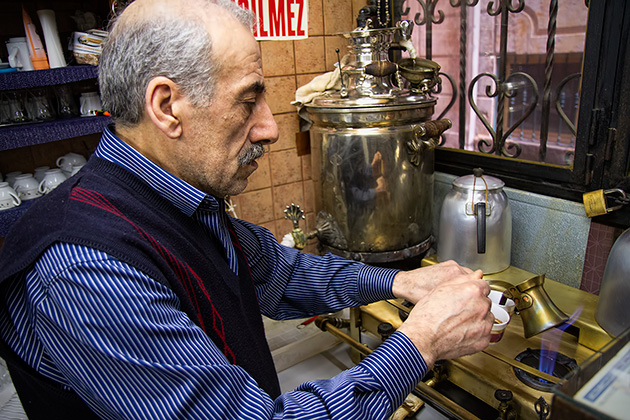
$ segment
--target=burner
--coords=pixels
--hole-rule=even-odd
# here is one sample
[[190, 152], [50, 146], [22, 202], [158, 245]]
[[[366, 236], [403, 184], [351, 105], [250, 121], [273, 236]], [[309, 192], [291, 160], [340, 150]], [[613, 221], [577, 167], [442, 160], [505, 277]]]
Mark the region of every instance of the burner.
[[[549, 393], [555, 384], [549, 382], [536, 376], [515, 367], [514, 371], [518, 379], [525, 384], [535, 389]], [[578, 367], [576, 360], [561, 353], [557, 353], [556, 360], [552, 375], [559, 378], [566, 376], [570, 372]], [[539, 365], [541, 354], [541, 349], [528, 349], [515, 356], [515, 360], [539, 370]]]

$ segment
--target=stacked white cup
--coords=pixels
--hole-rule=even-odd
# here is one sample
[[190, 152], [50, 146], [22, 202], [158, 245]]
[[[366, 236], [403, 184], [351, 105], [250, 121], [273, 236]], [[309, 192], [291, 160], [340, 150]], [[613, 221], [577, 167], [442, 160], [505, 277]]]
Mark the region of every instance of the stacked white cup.
[[9, 184], [8, 182], [0, 182], [0, 210], [6, 210], [15, 207], [19, 206], [21, 204], [21, 200], [13, 188]]
[[67, 154], [58, 158], [55, 164], [63, 171], [64, 175], [68, 178], [76, 173], [74, 170], [75, 167], [81, 167], [85, 165], [86, 161], [85, 157], [79, 154], [71, 152]]
[[17, 176], [13, 185], [13, 187], [16, 192], [21, 200], [24, 201], [31, 200], [42, 196], [38, 189], [39, 187], [39, 182], [34, 178], [32, 174], [28, 173], [26, 174], [22, 174]]
[[21, 171], [13, 171], [6, 174], [6, 178], [5, 181], [12, 187], [16, 177], [19, 175], [23, 174], [22, 173]]
[[68, 178], [62, 171], [63, 170], [55, 168], [47, 170], [43, 179], [39, 184], [38, 191], [42, 194], [47, 194], [53, 190]]
[[34, 175], [35, 179], [39, 182], [44, 178], [45, 174], [46, 171], [50, 169], [50, 167], [48, 166], [42, 166], [34, 169]]

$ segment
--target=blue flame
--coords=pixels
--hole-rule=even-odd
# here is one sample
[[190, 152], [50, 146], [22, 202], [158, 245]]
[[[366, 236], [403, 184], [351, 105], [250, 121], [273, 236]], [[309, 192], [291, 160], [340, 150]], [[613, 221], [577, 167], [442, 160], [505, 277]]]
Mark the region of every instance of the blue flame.
[[[561, 337], [565, 330], [577, 320], [582, 311], [582, 306], [575, 311], [567, 321], [562, 324], [543, 333], [541, 340], [541, 352], [539, 362], [539, 370], [550, 375], [553, 375], [556, 363], [556, 359]], [[539, 380], [543, 382], [548, 382], [541, 379]]]

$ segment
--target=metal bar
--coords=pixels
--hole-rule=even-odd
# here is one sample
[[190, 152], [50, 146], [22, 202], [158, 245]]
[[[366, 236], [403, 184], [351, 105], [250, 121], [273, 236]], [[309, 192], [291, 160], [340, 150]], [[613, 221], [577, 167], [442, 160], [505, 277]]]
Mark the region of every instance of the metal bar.
[[460, 86], [459, 99], [459, 149], [465, 149], [466, 125], [466, 69], [467, 47], [467, 3], [462, 0], [460, 7], [461, 7], [460, 14], [460, 67], [459, 82]]
[[433, 23], [432, 15], [433, 11], [431, 5], [431, 1], [429, 1], [424, 11], [425, 17], [426, 26], [425, 30], [426, 52], [426, 58], [432, 61], [432, 21]]
[[530, 366], [515, 360], [507, 357], [489, 348], [487, 348], [482, 352], [501, 361], [511, 366], [522, 370], [532, 375], [551, 383], [557, 383], [562, 379], [540, 371]]
[[503, 139], [504, 104], [505, 100], [504, 91], [504, 85], [507, 74], [507, 51], [509, 12], [508, 4], [509, 0], [501, 0], [501, 17], [500, 40], [500, 45], [498, 69], [497, 104], [496, 142], [495, 153], [500, 156], [503, 155], [505, 139]]
[[[495, 351], [487, 347], [483, 352], [509, 365], [520, 369], [534, 376], [536, 376], [551, 383], [555, 383], [559, 382], [561, 378], [558, 378], [540, 371], [523, 363], [507, 357], [502, 354]], [[411, 309], [403, 305], [395, 300], [387, 300], [388, 303], [400, 310], [406, 313], [409, 313]]]
[[557, 22], [558, 4], [557, 0], [551, 0], [549, 9], [548, 33], [546, 54], [545, 75], [542, 105], [542, 113], [539, 154], [539, 161], [544, 163], [546, 159], [551, 103], [551, 82], [555, 49], [555, 38]]
[[316, 318], [315, 322], [318, 327], [324, 331], [328, 332], [344, 341], [348, 344], [353, 348], [358, 351], [363, 355], [366, 356], [372, 353], [373, 350], [361, 343], [356, 340], [344, 332], [332, 325], [326, 317], [321, 316]]
[[[424, 397], [443, 407], [460, 418], [466, 420], [479, 420], [479, 418], [463, 408], [426, 384], [421, 381], [416, 385], [415, 390]], [[354, 339], [339, 329], [335, 327], [324, 317], [320, 316], [315, 321], [317, 326], [324, 331], [328, 332], [345, 342], [365, 356], [371, 355], [373, 350]]]

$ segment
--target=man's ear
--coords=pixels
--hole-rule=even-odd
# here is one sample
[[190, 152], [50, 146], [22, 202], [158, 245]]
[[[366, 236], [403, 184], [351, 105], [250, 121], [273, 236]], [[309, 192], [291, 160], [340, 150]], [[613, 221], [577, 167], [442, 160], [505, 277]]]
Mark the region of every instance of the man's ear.
[[150, 81], [145, 92], [145, 110], [148, 116], [156, 127], [168, 137], [174, 139], [179, 138], [182, 134], [182, 117], [183, 105], [186, 99], [182, 94], [177, 84], [170, 79], [162, 76], [158, 76]]

